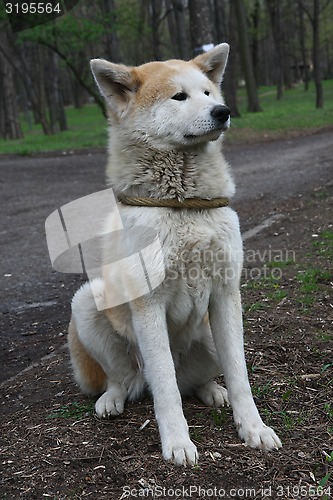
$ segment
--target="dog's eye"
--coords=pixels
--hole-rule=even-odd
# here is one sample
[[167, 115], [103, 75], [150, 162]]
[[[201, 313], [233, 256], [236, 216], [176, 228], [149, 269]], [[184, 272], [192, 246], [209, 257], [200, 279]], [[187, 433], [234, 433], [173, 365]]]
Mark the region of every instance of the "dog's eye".
[[204, 93], [207, 97], [208, 96], [210, 95], [210, 92], [206, 90]]
[[180, 93], [176, 93], [171, 99], [181, 101], [185, 100], [189, 97], [188, 96], [185, 92], [178, 92]]

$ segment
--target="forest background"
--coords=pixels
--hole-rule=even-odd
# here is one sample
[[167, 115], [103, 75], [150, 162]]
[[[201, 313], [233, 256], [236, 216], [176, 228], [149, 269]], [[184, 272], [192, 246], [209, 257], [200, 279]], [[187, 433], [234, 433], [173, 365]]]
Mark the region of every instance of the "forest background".
[[[314, 123], [315, 112], [324, 119], [323, 124], [333, 123], [333, 0], [94, 0], [81, 0], [64, 15], [44, 24], [13, 33], [6, 12], [6, 0], [3, 4], [0, 19], [0, 151], [6, 152], [5, 144], [30, 137], [37, 142], [37, 133], [51, 136], [75, 127], [76, 123], [69, 124], [68, 116], [75, 110], [89, 110], [79, 119], [88, 122], [91, 134], [98, 107], [103, 111], [103, 103], [90, 72], [89, 59], [98, 57], [131, 65], [137, 65], [150, 60], [163, 60], [173, 58], [189, 59], [205, 50], [207, 45], [228, 41], [231, 46], [230, 58], [223, 85], [224, 95], [234, 117], [260, 115], [261, 127], [265, 129], [265, 96], [270, 95], [279, 106], [274, 106], [274, 119], [284, 110], [290, 117], [298, 111], [292, 105], [311, 100], [311, 109], [303, 120], [310, 126]], [[287, 98], [289, 89], [298, 89], [291, 97]]]

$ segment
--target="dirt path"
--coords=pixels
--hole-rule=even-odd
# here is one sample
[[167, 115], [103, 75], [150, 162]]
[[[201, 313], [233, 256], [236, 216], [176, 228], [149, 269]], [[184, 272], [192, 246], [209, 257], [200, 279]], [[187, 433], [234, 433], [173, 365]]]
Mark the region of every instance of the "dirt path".
[[[198, 469], [178, 470], [160, 459], [159, 440], [150, 399], [129, 405], [123, 416], [111, 422], [100, 422], [93, 416], [91, 400], [80, 395], [72, 380], [65, 343], [70, 299], [82, 277], [55, 273], [50, 266], [44, 235], [44, 221], [51, 212], [65, 203], [103, 188], [105, 156], [101, 153], [31, 158], [0, 158], [1, 240], [1, 380], [2, 435], [0, 453], [0, 496], [5, 499], [30, 498], [74, 499], [89, 498], [110, 500], [135, 497], [164, 498], [218, 498], [279, 498], [294, 500], [302, 498], [328, 499], [333, 495], [332, 474], [333, 427], [332, 385], [333, 375], [332, 288], [332, 257], [333, 133], [324, 133], [312, 137], [227, 149], [226, 155], [233, 168], [238, 186], [237, 195], [233, 203], [240, 216], [243, 234], [270, 217], [280, 215], [276, 222], [245, 242], [245, 265], [242, 285], [246, 336], [246, 351], [251, 381], [257, 403], [268, 424], [276, 428], [284, 443], [282, 451], [265, 455], [243, 447], [236, 436], [230, 410], [219, 412], [202, 406], [195, 400], [185, 401], [185, 413], [190, 425], [191, 434], [198, 447], [201, 460]], [[145, 429], [139, 428], [149, 419]]]

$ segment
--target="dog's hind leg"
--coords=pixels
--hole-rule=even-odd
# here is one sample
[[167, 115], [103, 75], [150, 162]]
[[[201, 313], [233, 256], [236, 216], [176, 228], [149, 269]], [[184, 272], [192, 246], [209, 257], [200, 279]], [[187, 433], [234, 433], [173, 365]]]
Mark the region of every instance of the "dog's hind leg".
[[221, 374], [221, 369], [213, 341], [208, 327], [202, 340], [193, 343], [186, 355], [181, 355], [181, 362], [178, 363], [177, 374], [177, 379], [181, 394], [184, 395], [194, 394], [203, 402], [209, 406], [220, 407], [229, 404], [227, 390], [215, 382], [213, 379]]
[[80, 341], [74, 319], [72, 316], [68, 330], [68, 342], [71, 361], [74, 377], [82, 392], [89, 395], [94, 395], [102, 393], [106, 389], [107, 378], [105, 373], [100, 365], [93, 359]]
[[117, 333], [112, 326], [104, 311], [98, 311], [94, 297], [103, 294], [104, 286], [102, 280], [94, 280], [80, 288], [73, 298], [72, 305], [73, 314], [69, 329], [69, 345], [72, 364], [75, 378], [83, 392], [90, 394], [102, 394], [95, 404], [96, 414], [101, 417], [116, 416], [123, 412], [126, 399], [135, 399], [143, 392], [145, 384], [139, 356], [135, 345], [130, 343], [127, 339]]

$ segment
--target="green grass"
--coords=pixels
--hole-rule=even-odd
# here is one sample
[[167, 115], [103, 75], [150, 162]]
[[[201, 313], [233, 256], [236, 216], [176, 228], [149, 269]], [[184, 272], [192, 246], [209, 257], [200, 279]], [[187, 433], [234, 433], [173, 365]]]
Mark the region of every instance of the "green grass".
[[245, 88], [239, 92], [239, 106], [241, 114], [241, 118], [234, 118], [232, 121], [235, 128], [248, 128], [263, 132], [268, 131], [292, 131], [309, 128], [319, 128], [327, 126], [332, 126], [333, 106], [333, 83], [331, 80], [323, 81], [324, 99], [324, 108], [320, 110], [315, 108], [315, 89], [313, 81], [310, 83], [309, 90], [305, 93], [303, 83], [293, 89], [285, 91], [282, 99], [277, 102], [276, 95], [276, 89], [273, 87], [262, 87], [259, 91], [259, 96], [260, 102], [263, 112], [255, 113], [250, 113], [246, 112], [247, 102]]
[[47, 418], [69, 418], [80, 419], [92, 415], [94, 410], [94, 402], [83, 403], [73, 402], [73, 403], [62, 406], [56, 409], [52, 413], [47, 416]]
[[317, 239], [313, 241], [313, 246], [316, 250], [317, 255], [327, 259], [329, 261], [333, 262], [333, 231], [331, 231], [327, 230], [322, 232], [318, 235]]
[[212, 411], [211, 412], [214, 424], [217, 427], [224, 427], [228, 419], [228, 415], [227, 411], [223, 406], [222, 408], [212, 409]]
[[24, 139], [14, 140], [0, 140], [0, 154], [15, 153], [21, 155], [30, 155], [36, 153], [51, 151], [68, 151], [85, 148], [106, 147], [107, 141], [107, 121], [98, 107], [94, 105], [88, 105], [81, 109], [77, 109], [70, 107], [66, 109], [66, 113], [69, 130], [57, 133], [53, 135], [45, 136], [40, 125], [33, 125], [33, 129], [29, 131], [27, 122], [22, 118], [22, 127], [24, 135]]
[[[239, 106], [242, 116], [232, 119], [232, 127], [226, 134], [226, 142], [233, 143], [282, 137], [304, 132], [305, 129], [318, 129], [332, 126], [333, 106], [333, 85], [332, 81], [323, 81], [324, 97], [324, 108], [320, 110], [315, 109], [315, 90], [312, 81], [308, 92], [304, 92], [304, 88], [302, 84], [291, 90], [285, 91], [282, 100], [276, 101], [276, 87], [263, 87], [259, 89], [259, 94], [261, 105], [264, 111], [259, 113], [250, 113], [246, 112], [247, 102], [245, 89], [239, 89]], [[6, 140], [0, 139], [0, 153], [6, 154], [14, 153], [22, 155], [31, 155], [35, 153], [51, 151], [67, 151], [85, 148], [107, 147], [107, 122], [97, 105], [88, 105], [79, 110], [69, 106], [66, 111], [69, 130], [49, 136], [44, 135], [40, 125], [33, 125], [32, 131], [28, 129], [27, 123], [22, 114], [22, 127], [24, 134], [24, 138], [19, 140]]]

